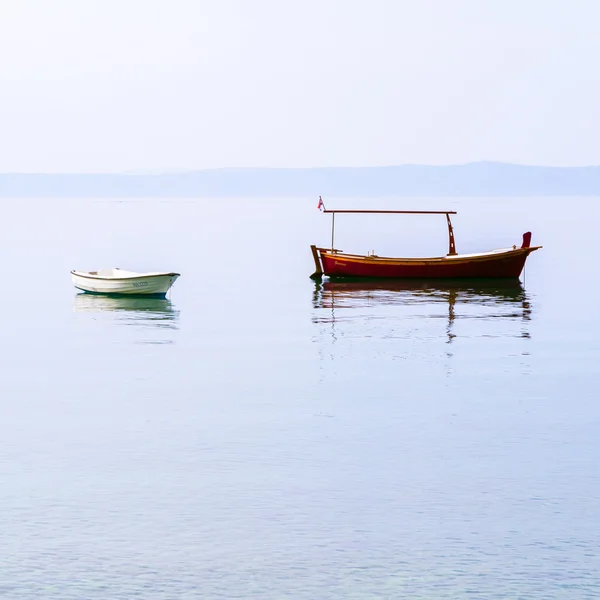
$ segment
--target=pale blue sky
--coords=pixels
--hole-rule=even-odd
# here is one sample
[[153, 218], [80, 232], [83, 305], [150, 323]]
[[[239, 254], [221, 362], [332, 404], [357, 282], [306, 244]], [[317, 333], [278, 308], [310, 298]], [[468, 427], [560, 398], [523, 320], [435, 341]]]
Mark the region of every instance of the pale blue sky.
[[256, 166], [364, 166], [410, 163], [446, 164], [485, 160], [551, 165], [600, 164], [600, 2], [594, 0], [113, 0], [0, 0], [0, 172], [85, 172]]

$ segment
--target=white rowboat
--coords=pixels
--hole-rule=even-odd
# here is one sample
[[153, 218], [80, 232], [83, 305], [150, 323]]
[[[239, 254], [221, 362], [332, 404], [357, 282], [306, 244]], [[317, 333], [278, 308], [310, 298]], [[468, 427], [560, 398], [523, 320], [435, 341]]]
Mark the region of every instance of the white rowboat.
[[179, 273], [168, 273], [160, 272], [138, 273], [115, 268], [109, 268], [88, 272], [73, 270], [71, 272], [73, 284], [79, 290], [87, 293], [114, 296], [137, 296], [163, 298], [179, 276]]

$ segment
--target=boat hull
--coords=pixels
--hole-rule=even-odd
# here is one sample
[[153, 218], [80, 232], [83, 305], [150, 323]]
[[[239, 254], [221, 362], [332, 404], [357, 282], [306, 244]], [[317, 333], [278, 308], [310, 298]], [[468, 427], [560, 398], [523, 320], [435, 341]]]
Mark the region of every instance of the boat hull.
[[179, 275], [175, 273], [161, 274], [119, 278], [107, 278], [85, 275], [80, 273], [72, 272], [72, 280], [75, 288], [85, 293], [116, 297], [131, 297], [164, 298]]
[[503, 278], [518, 278], [523, 270], [527, 257], [540, 247], [531, 247], [527, 248], [517, 248], [474, 255], [457, 255], [433, 258], [409, 259], [353, 255], [317, 248], [323, 274], [332, 278], [337, 277], [376, 278], [381, 279], [391, 278], [395, 279], [416, 278], [422, 279]]

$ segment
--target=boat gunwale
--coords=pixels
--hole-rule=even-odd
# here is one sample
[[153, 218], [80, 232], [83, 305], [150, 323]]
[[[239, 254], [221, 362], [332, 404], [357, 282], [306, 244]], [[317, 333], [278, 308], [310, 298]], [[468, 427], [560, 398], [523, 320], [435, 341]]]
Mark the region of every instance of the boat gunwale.
[[180, 277], [179, 273], [172, 272], [143, 274], [133, 276], [113, 277], [94, 275], [73, 270], [71, 272], [72, 275], [86, 279], [109, 281], [128, 281], [138, 279], [144, 279], [160, 277]]
[[426, 257], [422, 258], [416, 257], [384, 257], [369, 255], [362, 255], [348, 254], [340, 252], [333, 252], [329, 249], [323, 248], [316, 248], [322, 256], [332, 259], [338, 258], [350, 262], [362, 263], [367, 262], [390, 264], [399, 263], [422, 263], [431, 264], [448, 263], [455, 264], [464, 262], [485, 261], [500, 259], [521, 254], [529, 254], [534, 251], [542, 248], [542, 246], [532, 246], [525, 248], [519, 247], [515, 248], [503, 249], [499, 251], [490, 251], [486, 253], [478, 253], [475, 255], [451, 255], [436, 257]]

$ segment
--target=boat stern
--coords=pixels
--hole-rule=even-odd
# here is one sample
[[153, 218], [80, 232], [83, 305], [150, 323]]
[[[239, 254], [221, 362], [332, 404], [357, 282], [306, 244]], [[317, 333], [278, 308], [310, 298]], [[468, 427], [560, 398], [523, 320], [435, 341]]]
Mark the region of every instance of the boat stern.
[[315, 271], [310, 277], [311, 279], [316, 280], [321, 280], [323, 276], [324, 272], [323, 271], [323, 267], [320, 255], [320, 249], [313, 245], [310, 246], [315, 266]]

